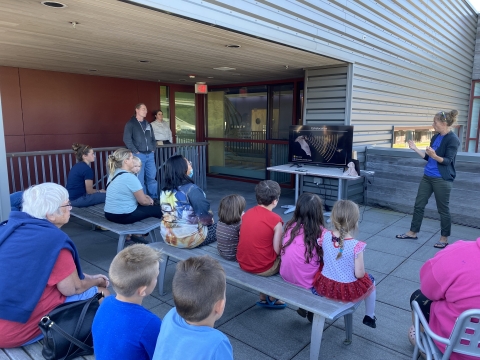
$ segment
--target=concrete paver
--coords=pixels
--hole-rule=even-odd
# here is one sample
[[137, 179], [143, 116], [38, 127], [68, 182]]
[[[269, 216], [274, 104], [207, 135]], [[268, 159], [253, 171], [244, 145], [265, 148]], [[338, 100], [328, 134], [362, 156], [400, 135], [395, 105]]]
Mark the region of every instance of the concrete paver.
[[[439, 250], [432, 248], [440, 235], [440, 224], [438, 220], [425, 219], [418, 240], [396, 240], [394, 235], [408, 231], [412, 215], [398, 213], [384, 209], [361, 207], [362, 221], [359, 225], [358, 238], [367, 242], [365, 257], [365, 268], [375, 277], [377, 285], [377, 329], [372, 329], [362, 324], [364, 313], [363, 305], [355, 312], [353, 320], [353, 341], [351, 345], [344, 345], [343, 318], [333, 322], [326, 321], [320, 354], [322, 359], [356, 360], [375, 359], [410, 359], [413, 350], [407, 339], [407, 332], [411, 322], [409, 299], [411, 293], [419, 287], [419, 269], [426, 260], [434, 256]], [[307, 320], [297, 315], [293, 306], [283, 310], [270, 310], [257, 307], [258, 294], [240, 286], [228, 284], [226, 311], [215, 326], [227, 334], [233, 346], [235, 359], [291, 359], [300, 360], [309, 358], [311, 325]], [[72, 217], [69, 223], [62, 228], [70, 236], [77, 246], [85, 273], [106, 273], [116, 252], [118, 236], [109, 232], [92, 231], [90, 225]], [[216, 215], [219, 202], [223, 196], [233, 193], [241, 194], [247, 199], [247, 209], [255, 205], [254, 184], [208, 178], [207, 197]], [[143, 305], [162, 318], [174, 305], [171, 290], [171, 283], [175, 269], [175, 262], [170, 262], [167, 267], [165, 286], [168, 295], [159, 296], [157, 288], [145, 301]], [[458, 239], [473, 240], [480, 236], [480, 230], [459, 225], [452, 225], [451, 243]], [[294, 203], [294, 191], [282, 189], [279, 205], [274, 211], [286, 222], [291, 218], [292, 214], [285, 215], [279, 206]], [[210, 247], [215, 252], [215, 244]]]

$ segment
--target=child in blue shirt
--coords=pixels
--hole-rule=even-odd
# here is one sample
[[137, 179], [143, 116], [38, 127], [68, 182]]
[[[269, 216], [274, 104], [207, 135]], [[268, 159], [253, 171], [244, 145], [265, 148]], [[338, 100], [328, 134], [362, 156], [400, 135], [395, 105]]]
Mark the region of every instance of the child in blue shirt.
[[224, 271], [219, 262], [208, 256], [190, 258], [177, 264], [172, 286], [175, 307], [164, 317], [161, 330], [157, 342], [153, 359], [157, 360], [170, 359], [195, 360], [209, 360], [213, 359], [224, 360], [233, 359], [233, 353], [231, 345], [226, 335], [214, 328], [215, 321], [221, 317], [224, 311], [226, 300], [226, 279]]
[[110, 265], [109, 274], [110, 280], [117, 295], [105, 298], [95, 316], [92, 329], [95, 356], [97, 360], [124, 359], [151, 360], [153, 356], [155, 345], [161, 326], [161, 320], [148, 310], [141, 306], [143, 298], [151, 294], [156, 285], [159, 271], [160, 252], [143, 244], [137, 244], [128, 247], [117, 254]]

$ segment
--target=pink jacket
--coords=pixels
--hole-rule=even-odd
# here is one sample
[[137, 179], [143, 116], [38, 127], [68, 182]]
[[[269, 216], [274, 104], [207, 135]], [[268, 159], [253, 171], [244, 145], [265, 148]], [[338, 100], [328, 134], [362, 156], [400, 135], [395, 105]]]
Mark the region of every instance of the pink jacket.
[[[457, 318], [464, 310], [480, 308], [480, 237], [475, 241], [458, 241], [439, 252], [422, 266], [420, 274], [421, 291], [428, 299], [432, 300], [429, 324], [433, 332], [448, 339]], [[472, 357], [453, 353], [451, 360], [472, 359]], [[442, 352], [446, 349], [444, 344], [437, 343]]]

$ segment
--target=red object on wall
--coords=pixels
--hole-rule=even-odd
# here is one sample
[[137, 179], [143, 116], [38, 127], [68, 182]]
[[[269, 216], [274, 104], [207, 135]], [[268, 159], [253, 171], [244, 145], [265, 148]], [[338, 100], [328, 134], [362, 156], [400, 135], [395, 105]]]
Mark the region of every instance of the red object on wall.
[[125, 124], [134, 113], [135, 105], [141, 102], [145, 103], [149, 112], [146, 120], [152, 121], [151, 113], [159, 107], [160, 92], [159, 83], [135, 80], [76, 74], [7, 67], [0, 67], [0, 85], [7, 152], [50, 150], [69, 149], [74, 142], [85, 143], [95, 147], [123, 146], [123, 131]]

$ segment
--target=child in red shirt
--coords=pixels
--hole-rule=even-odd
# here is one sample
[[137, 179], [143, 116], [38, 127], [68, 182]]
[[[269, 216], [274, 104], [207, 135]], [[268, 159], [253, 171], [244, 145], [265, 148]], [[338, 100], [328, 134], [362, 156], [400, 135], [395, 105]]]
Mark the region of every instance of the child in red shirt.
[[[280, 252], [282, 244], [283, 224], [281, 217], [272, 211], [277, 206], [281, 191], [279, 184], [271, 180], [266, 180], [261, 182], [255, 187], [256, 195], [258, 205], [249, 210], [243, 215], [237, 252], [237, 260], [242, 270], [262, 276], [270, 276], [278, 273], [280, 266]], [[286, 304], [282, 301], [272, 298], [260, 292], [260, 301], [257, 305], [272, 308], [285, 308]]]

